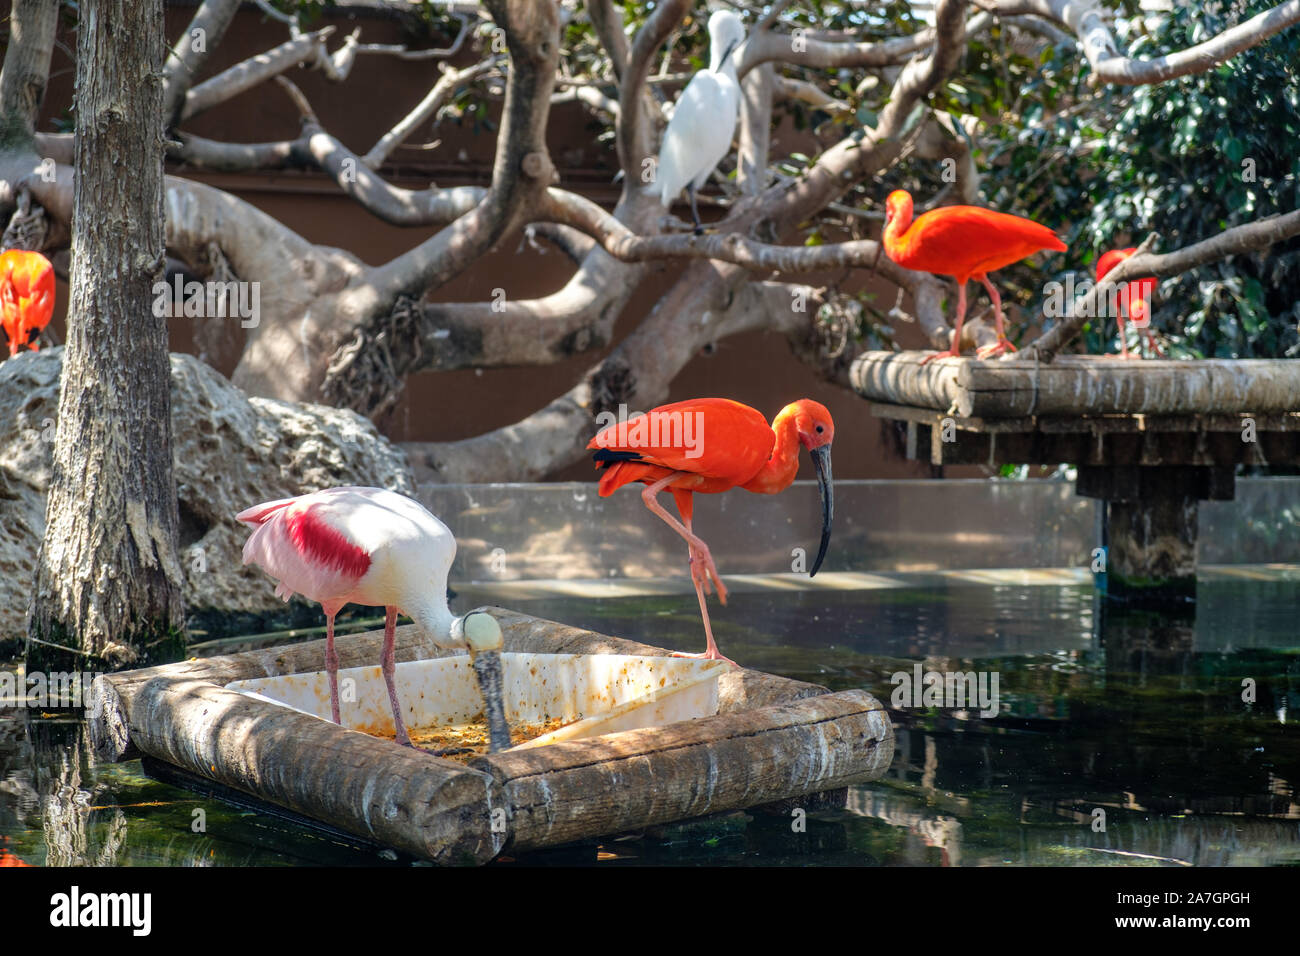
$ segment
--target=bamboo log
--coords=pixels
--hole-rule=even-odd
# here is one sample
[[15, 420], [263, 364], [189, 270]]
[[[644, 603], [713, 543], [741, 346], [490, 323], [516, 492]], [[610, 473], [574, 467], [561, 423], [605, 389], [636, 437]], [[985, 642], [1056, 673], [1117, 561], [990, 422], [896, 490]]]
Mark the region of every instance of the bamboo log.
[[881, 704], [864, 691], [854, 690], [654, 729], [638, 730], [478, 758], [470, 766], [493, 774], [511, 808], [512, 849], [523, 850], [787, 799], [799, 794], [835, 789], [881, 775], [892, 760], [894, 740], [888, 717]]
[[922, 366], [926, 353], [867, 352], [857, 358], [850, 369], [850, 382], [857, 393], [873, 400], [952, 411], [963, 417], [999, 418], [1053, 414], [1240, 415], [1295, 411], [1300, 408], [1300, 362], [1267, 359], [1153, 360], [1124, 362], [1101, 356], [1060, 356], [1050, 364], [1006, 360], [986, 361], [964, 358], [944, 358]]
[[[139, 756], [130, 743], [127, 725], [115, 722], [123, 711], [119, 698], [135, 695], [139, 687], [156, 678], [197, 680], [223, 686], [233, 681], [324, 670], [324, 639], [111, 674], [97, 692], [92, 686], [91, 709], [103, 711], [103, 718], [92, 720], [92, 738], [102, 759], [118, 761]], [[504, 608], [486, 607], [502, 626], [505, 651], [529, 653], [618, 654], [668, 656], [667, 650], [517, 613]], [[825, 687], [741, 668], [725, 674], [719, 681], [720, 709], [723, 713], [828, 693]], [[336, 637], [340, 669], [377, 664], [382, 650], [382, 629]], [[396, 628], [395, 645], [396, 661], [401, 662], [446, 656], [460, 652], [440, 649], [423, 638], [412, 624]]]
[[493, 813], [499, 793], [487, 774], [240, 694], [201, 679], [159, 676], [115, 687], [114, 675], [102, 675], [92, 687], [92, 711], [102, 711], [91, 723], [128, 728], [132, 744], [142, 752], [217, 782], [395, 848], [441, 863], [485, 862], [500, 852], [508, 834], [503, 826], [494, 827]]
[[[323, 640], [100, 676], [89, 691], [90, 731], [95, 750], [106, 760], [122, 760], [141, 754], [327, 824], [436, 862], [485, 862], [509, 845], [525, 849], [776, 801], [818, 807], [821, 793], [841, 798], [847, 784], [883, 774], [893, 754], [893, 729], [881, 705], [862, 690], [832, 695], [823, 687], [740, 668], [720, 679], [721, 713], [713, 718], [481, 758], [467, 768], [224, 689], [229, 681], [322, 669]], [[515, 652], [667, 655], [668, 651], [492, 607], [503, 628], [506, 649]], [[342, 668], [375, 663], [381, 650], [382, 631], [339, 637], [337, 647]], [[398, 661], [440, 655], [413, 627], [402, 627], [395, 637]]]

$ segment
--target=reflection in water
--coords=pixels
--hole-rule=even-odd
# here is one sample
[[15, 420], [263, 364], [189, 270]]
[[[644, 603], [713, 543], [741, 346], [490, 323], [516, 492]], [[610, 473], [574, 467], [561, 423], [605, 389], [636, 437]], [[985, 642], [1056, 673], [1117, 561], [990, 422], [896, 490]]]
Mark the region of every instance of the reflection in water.
[[[1099, 604], [1089, 586], [950, 586], [922, 584], [873, 590], [737, 592], [716, 621], [717, 639], [747, 665], [840, 689], [864, 686], [888, 703], [895, 671], [997, 672], [1001, 712], [983, 719], [975, 709], [895, 708], [896, 757], [884, 779], [850, 788], [844, 809], [810, 811], [800, 831], [788, 811], [738, 813], [507, 859], [507, 865], [785, 864], [959, 866], [998, 865], [1300, 865], [1300, 753], [1294, 716], [1300, 708], [1300, 642], [1293, 622], [1300, 582], [1283, 574], [1272, 580], [1202, 580], [1196, 616], [1126, 614]], [[409, 863], [402, 859], [148, 779], [138, 763], [96, 765], [79, 721], [0, 711], [0, 844], [27, 862], [75, 864], [261, 865]], [[697, 649], [703, 642], [693, 593], [599, 599], [500, 600], [522, 611], [665, 646]], [[465, 607], [499, 600], [489, 587], [466, 585], [457, 599]]]

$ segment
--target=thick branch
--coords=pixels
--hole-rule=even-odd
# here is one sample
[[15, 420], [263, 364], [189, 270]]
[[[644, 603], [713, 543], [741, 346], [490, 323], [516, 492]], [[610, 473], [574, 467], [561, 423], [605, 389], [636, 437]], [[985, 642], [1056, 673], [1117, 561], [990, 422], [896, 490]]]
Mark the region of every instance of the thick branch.
[[9, 39], [0, 76], [0, 143], [9, 148], [32, 140], [36, 121], [47, 83], [57, 24], [59, 3], [55, 0], [15, 0], [11, 9]]
[[614, 9], [611, 0], [587, 0], [586, 7], [595, 32], [610, 59], [615, 78], [620, 81], [626, 68], [630, 54], [625, 32], [622, 15]]
[[312, 160], [334, 179], [343, 191], [385, 222], [402, 226], [415, 226], [448, 223], [474, 210], [488, 193], [480, 187], [433, 188], [415, 191], [393, 186], [365, 165], [365, 161], [332, 136], [323, 132], [316, 132], [308, 137], [307, 149]]
[[671, 381], [702, 347], [725, 337], [743, 332], [768, 330], [796, 336], [808, 328], [816, 310], [798, 311], [796, 289], [779, 283], [743, 282], [743, 275], [733, 268], [702, 263], [694, 264], [657, 305], [653, 313], [578, 385], [523, 421], [465, 441], [405, 445], [417, 474], [444, 482], [536, 480], [583, 457], [587, 441], [595, 431], [594, 416], [621, 403], [646, 409], [665, 400]]
[[646, 108], [646, 80], [655, 54], [692, 5], [691, 0], [664, 0], [647, 20], [636, 36], [628, 65], [620, 80], [619, 100], [621, 107], [616, 133], [616, 139], [620, 165], [626, 177], [625, 189], [632, 188], [631, 183], [640, 183], [640, 165], [643, 159], [651, 155], [650, 130]]
[[189, 91], [212, 51], [216, 49], [238, 8], [240, 0], [205, 0], [173, 47], [164, 69], [164, 92], [163, 113], [166, 127], [172, 127], [178, 122]]
[[292, 68], [307, 62], [314, 62], [323, 50], [326, 38], [336, 31], [334, 26], [328, 26], [312, 33], [301, 34], [264, 53], [250, 58], [197, 85], [187, 93], [180, 119], [183, 121], [214, 107]]

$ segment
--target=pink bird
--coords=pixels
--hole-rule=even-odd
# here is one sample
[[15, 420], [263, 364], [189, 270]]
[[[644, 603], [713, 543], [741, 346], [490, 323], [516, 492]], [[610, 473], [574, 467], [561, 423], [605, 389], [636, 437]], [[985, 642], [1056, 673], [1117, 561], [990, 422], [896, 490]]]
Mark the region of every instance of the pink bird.
[[442, 522], [414, 500], [391, 491], [365, 487], [337, 487], [306, 495], [261, 503], [239, 513], [236, 519], [255, 528], [243, 547], [243, 564], [255, 563], [278, 582], [276, 593], [286, 601], [296, 592], [321, 604], [327, 618], [326, 665], [329, 677], [332, 720], [340, 724], [337, 657], [334, 640], [334, 617], [348, 603], [386, 607], [385, 632], [381, 664], [393, 712], [397, 743], [413, 747], [405, 727], [394, 681], [396, 619], [399, 611], [410, 616], [426, 637], [442, 648], [468, 648], [487, 707], [491, 750], [511, 746], [502, 701], [501, 661], [502, 633], [494, 617], [479, 611], [455, 619], [446, 604], [447, 577], [456, 553], [456, 539]]

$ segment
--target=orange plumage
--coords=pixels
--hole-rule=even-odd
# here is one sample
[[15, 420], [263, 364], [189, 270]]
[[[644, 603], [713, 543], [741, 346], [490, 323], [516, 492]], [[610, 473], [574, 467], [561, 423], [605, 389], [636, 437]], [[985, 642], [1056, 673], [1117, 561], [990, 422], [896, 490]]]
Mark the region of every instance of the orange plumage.
[[34, 351], [38, 349], [37, 338], [52, 317], [55, 298], [55, 275], [51, 263], [40, 253], [22, 250], [9, 250], [0, 254], [0, 323], [8, 340], [10, 356], [15, 355], [23, 346], [29, 346]]
[[[1158, 280], [1153, 276], [1127, 282], [1119, 294], [1119, 309], [1116, 316], [1118, 325], [1122, 359], [1136, 358], [1128, 351], [1125, 330], [1125, 318], [1130, 319], [1145, 335], [1148, 343], [1156, 354], [1164, 356], [1150, 329], [1150, 301]], [[1107, 251], [1099, 258], [1096, 268], [1096, 280], [1099, 284], [1105, 275], [1136, 252], [1136, 246], [1124, 249]]]
[[947, 352], [937, 353], [924, 360], [959, 355], [960, 333], [966, 306], [965, 285], [972, 278], [979, 280], [988, 290], [995, 307], [999, 343], [980, 350], [980, 358], [1016, 349], [1004, 335], [1004, 322], [999, 295], [987, 278], [988, 274], [1042, 250], [1065, 251], [1067, 247], [1051, 229], [1027, 219], [983, 208], [970, 206], [947, 206], [932, 210], [912, 220], [913, 200], [905, 190], [895, 190], [886, 199], [886, 226], [883, 239], [884, 250], [891, 260], [904, 268], [955, 277], [959, 292], [953, 344]]
[[[830, 449], [835, 429], [827, 408], [807, 398], [787, 405], [769, 425], [759, 411], [737, 402], [718, 398], [701, 398], [661, 406], [628, 421], [602, 429], [587, 445], [602, 472], [597, 491], [604, 498], [626, 484], [639, 482], [648, 485], [643, 495], [644, 504], [687, 541], [692, 575], [706, 631], [707, 649], [703, 655], [677, 655], [722, 659], [712, 635], [704, 595], [713, 586], [725, 605], [726, 593], [706, 544], [691, 529], [694, 493], [720, 493], [736, 487], [763, 494], [776, 494], [790, 485], [797, 473], [800, 447], [808, 449], [816, 467], [822, 496], [823, 532], [819, 551], [811, 572], [815, 575], [827, 550], [833, 507]], [[680, 523], [657, 503], [658, 492], [670, 489], [682, 519]]]

